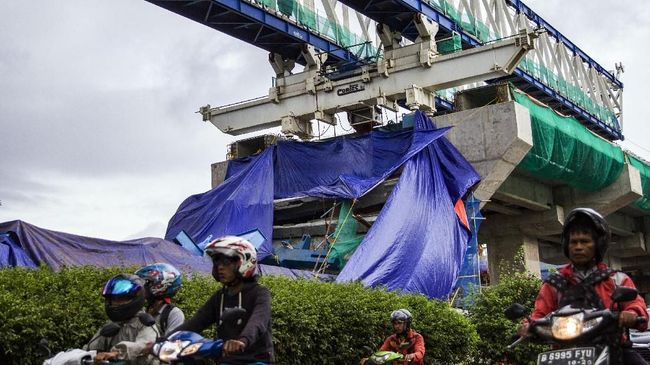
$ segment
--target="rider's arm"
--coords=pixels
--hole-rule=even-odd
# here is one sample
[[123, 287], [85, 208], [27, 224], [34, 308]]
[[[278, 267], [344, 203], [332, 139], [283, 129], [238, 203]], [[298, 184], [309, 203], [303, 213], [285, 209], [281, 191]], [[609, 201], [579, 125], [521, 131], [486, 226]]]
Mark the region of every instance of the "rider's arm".
[[551, 312], [557, 309], [557, 292], [555, 288], [551, 285], [547, 283], [544, 283], [541, 288], [537, 297], [534, 305], [534, 309], [531, 315], [531, 320], [536, 320], [544, 317]]
[[119, 354], [117, 359], [130, 361], [135, 360], [142, 360], [147, 356], [142, 352], [148, 344], [155, 341], [159, 334], [157, 328], [150, 326], [142, 326], [137, 333], [133, 341], [122, 341], [116, 344], [111, 350], [117, 351]]
[[[645, 318], [647, 322], [637, 325], [635, 328], [640, 331], [645, 331], [648, 327], [647, 321], [649, 317], [644, 299], [638, 294], [635, 300], [623, 303], [622, 307], [622, 311], [628, 311], [636, 313], [637, 316]], [[632, 280], [629, 276], [625, 275], [622, 281], [621, 286], [636, 288]]]
[[425, 345], [424, 340], [422, 335], [418, 334], [414, 337], [415, 342], [413, 346], [414, 350], [411, 354], [415, 355], [413, 356], [411, 360], [415, 362], [422, 362], [424, 357], [425, 351]]
[[175, 307], [169, 312], [169, 316], [167, 322], [167, 328], [164, 334], [166, 336], [171, 334], [176, 331], [176, 327], [178, 327], [185, 322], [185, 317], [183, 312], [179, 307]]
[[[531, 320], [536, 320], [544, 317], [551, 312], [557, 309], [557, 291], [554, 287], [547, 283], [544, 283], [541, 288], [535, 301], [533, 311], [530, 317]], [[517, 332], [519, 336], [526, 336], [528, 331], [528, 320], [524, 318]]]
[[379, 350], [380, 351], [394, 351], [394, 349], [391, 343], [392, 341], [392, 337], [394, 336], [390, 335], [392, 336], [387, 337], [382, 345]]
[[198, 309], [191, 319], [187, 320], [182, 324], [180, 326], [176, 327], [174, 331], [190, 331], [199, 333], [216, 322], [216, 316], [219, 309], [219, 300], [218, 302], [219, 291], [212, 296], [208, 300], [202, 307]]
[[268, 289], [262, 286], [259, 286], [256, 294], [254, 306], [251, 314], [245, 326], [240, 335], [239, 341], [242, 341], [247, 347], [255, 342], [269, 331], [268, 324], [270, 323], [271, 313], [271, 302], [270, 293]]

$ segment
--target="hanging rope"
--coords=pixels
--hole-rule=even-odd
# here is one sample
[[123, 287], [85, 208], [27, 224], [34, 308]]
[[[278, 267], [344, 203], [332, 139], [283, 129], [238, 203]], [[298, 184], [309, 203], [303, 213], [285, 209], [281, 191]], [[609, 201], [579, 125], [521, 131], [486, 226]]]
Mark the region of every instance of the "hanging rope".
[[[319, 269], [314, 273], [317, 279], [319, 275], [324, 273], [327, 267], [328, 260], [341, 232], [339, 229], [336, 235], [331, 243], [323, 261]], [[337, 228], [340, 226], [344, 226], [350, 216], [354, 206], [358, 199], [354, 199], [342, 223], [337, 223]], [[316, 264], [318, 264], [318, 260], [317, 258]]]

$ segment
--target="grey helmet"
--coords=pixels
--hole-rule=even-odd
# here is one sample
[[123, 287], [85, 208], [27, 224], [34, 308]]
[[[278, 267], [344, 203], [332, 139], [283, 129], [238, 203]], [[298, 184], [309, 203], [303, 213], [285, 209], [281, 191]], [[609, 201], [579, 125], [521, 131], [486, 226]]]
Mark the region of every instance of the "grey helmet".
[[564, 254], [568, 259], [569, 255], [569, 245], [570, 233], [574, 224], [577, 222], [587, 222], [593, 228], [594, 236], [594, 240], [596, 247], [595, 257], [598, 262], [602, 261], [607, 250], [611, 239], [611, 232], [608, 223], [601, 214], [590, 208], [577, 208], [573, 210], [566, 216], [561, 237], [561, 242]]
[[410, 312], [406, 309], [398, 309], [394, 311], [393, 311], [390, 316], [391, 323], [397, 321], [404, 321], [405, 325], [405, 333], [407, 333], [411, 327], [412, 320], [412, 316]]

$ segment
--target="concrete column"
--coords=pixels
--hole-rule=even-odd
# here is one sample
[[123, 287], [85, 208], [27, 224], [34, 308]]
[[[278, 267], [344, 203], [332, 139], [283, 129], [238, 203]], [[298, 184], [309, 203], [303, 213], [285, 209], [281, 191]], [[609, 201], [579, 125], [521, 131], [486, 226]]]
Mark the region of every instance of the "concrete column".
[[480, 174], [482, 180], [474, 192], [475, 197], [483, 202], [487, 201], [508, 177], [530, 149], [533, 143], [529, 110], [514, 102], [506, 102], [434, 117], [433, 121], [437, 127], [454, 126], [447, 132], [446, 136]]
[[211, 168], [212, 184], [212, 188], [214, 188], [222, 183], [225, 179], [226, 173], [227, 171], [228, 161], [222, 161], [211, 164]]
[[491, 285], [498, 283], [501, 270], [504, 266], [512, 268], [518, 271], [527, 271], [539, 277], [540, 275], [539, 249], [538, 240], [534, 237], [523, 234], [519, 234], [503, 236], [490, 236], [482, 237], [479, 232], [479, 242], [487, 243], [488, 259], [488, 263]]

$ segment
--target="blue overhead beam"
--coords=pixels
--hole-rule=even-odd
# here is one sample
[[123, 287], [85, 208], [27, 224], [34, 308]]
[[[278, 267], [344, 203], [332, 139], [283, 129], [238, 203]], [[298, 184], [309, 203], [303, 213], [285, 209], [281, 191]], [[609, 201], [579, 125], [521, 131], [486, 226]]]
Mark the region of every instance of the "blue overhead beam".
[[173, 12], [268, 51], [280, 54], [287, 58], [295, 59], [298, 63], [305, 64], [300, 51], [305, 43], [310, 44], [320, 50], [329, 54], [326, 64], [342, 61], [351, 62], [357, 62], [359, 57], [334, 42], [300, 26], [289, 20], [268, 12], [259, 7], [245, 1], [237, 0], [219, 0], [203, 1], [181, 0], [145, 0]]
[[[227, 34], [268, 51], [281, 54], [285, 57], [294, 59], [298, 62], [304, 64], [304, 59], [299, 55], [303, 44], [309, 44], [322, 51], [330, 53], [326, 63], [345, 62], [355, 63], [360, 61], [355, 55], [335, 43], [283, 18], [279, 17], [245, 1], [235, 0], [220, 0], [204, 1], [182, 0], [145, 0], [180, 15]], [[436, 106], [441, 113], [453, 111], [453, 103], [436, 96]]]

